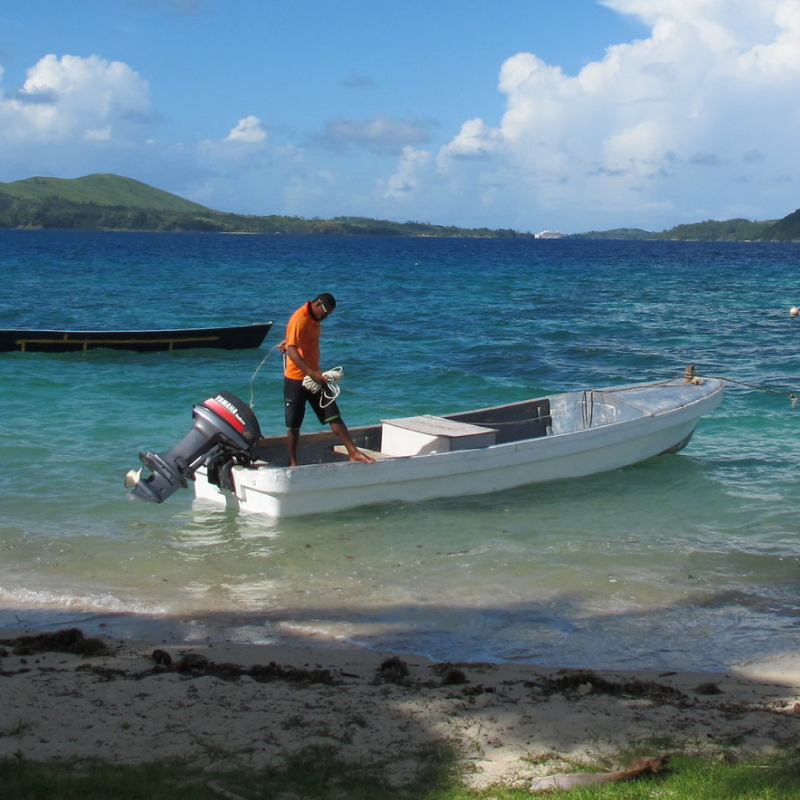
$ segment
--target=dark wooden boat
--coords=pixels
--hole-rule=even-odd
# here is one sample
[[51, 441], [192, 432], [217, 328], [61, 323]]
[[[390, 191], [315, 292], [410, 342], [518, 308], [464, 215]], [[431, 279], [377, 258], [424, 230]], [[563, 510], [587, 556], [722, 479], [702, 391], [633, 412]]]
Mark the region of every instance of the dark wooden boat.
[[238, 326], [165, 330], [90, 331], [42, 330], [0, 330], [0, 352], [20, 351], [56, 353], [82, 351], [100, 348], [108, 348], [143, 352], [201, 348], [239, 349], [256, 348], [260, 346], [272, 326], [272, 321]]

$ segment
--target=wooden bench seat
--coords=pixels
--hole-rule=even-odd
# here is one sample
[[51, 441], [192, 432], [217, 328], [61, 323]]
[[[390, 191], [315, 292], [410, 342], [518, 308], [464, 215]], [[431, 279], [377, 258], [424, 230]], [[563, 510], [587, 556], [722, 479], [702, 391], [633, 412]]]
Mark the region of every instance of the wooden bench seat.
[[[372, 450], [364, 447], [358, 447], [360, 451], [376, 460], [380, 460], [395, 457], [378, 451]], [[333, 447], [334, 452], [347, 456], [348, 454], [345, 446], [340, 444]]]

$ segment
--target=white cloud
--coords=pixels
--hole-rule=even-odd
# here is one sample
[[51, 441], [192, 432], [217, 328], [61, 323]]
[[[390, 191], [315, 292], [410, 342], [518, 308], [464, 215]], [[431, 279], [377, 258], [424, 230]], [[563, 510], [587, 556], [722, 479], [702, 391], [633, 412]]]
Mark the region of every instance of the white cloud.
[[[148, 83], [124, 63], [107, 61], [96, 56], [82, 57], [65, 55], [60, 59], [51, 54], [44, 57], [28, 71], [26, 80], [18, 91], [0, 94], [0, 140], [15, 142], [33, 140], [43, 142], [109, 138], [116, 124], [127, 122], [138, 114], [142, 114], [149, 108]], [[108, 134], [98, 137], [99, 131]]]
[[419, 185], [420, 181], [420, 174], [432, 162], [432, 156], [430, 152], [409, 147], [405, 147], [396, 172], [389, 180], [385, 189], [384, 196], [398, 199], [410, 196]]
[[[478, 118], [465, 122], [457, 135], [439, 151], [435, 163], [440, 176], [451, 176], [453, 187], [505, 185], [493, 198], [513, 197], [534, 226], [544, 212], [550, 221], [557, 215], [564, 225], [593, 216], [620, 224], [642, 224], [668, 211], [685, 219], [701, 208], [723, 219], [727, 206], [758, 205], [754, 193], [770, 194], [782, 175], [799, 173], [800, 161], [795, 143], [800, 132], [800, 2], [796, 0], [605, 0], [604, 5], [620, 13], [636, 16], [652, 29], [649, 37], [608, 47], [604, 59], [588, 64], [574, 77], [528, 52], [507, 58], [499, 74], [499, 90], [507, 97], [506, 111], [497, 126]], [[426, 192], [426, 180], [417, 168], [413, 184], [401, 178], [409, 167], [404, 154], [394, 180], [408, 191]], [[526, 228], [521, 212], [514, 224]], [[785, 188], [787, 204], [791, 186]]]
[[197, 152], [202, 162], [228, 176], [241, 176], [246, 170], [261, 169], [270, 161], [272, 155], [268, 132], [258, 117], [251, 115], [239, 120], [224, 139], [218, 141], [204, 140], [197, 145]]
[[236, 126], [230, 132], [225, 141], [230, 142], [262, 143], [266, 140], [268, 135], [261, 122], [257, 117], [252, 115], [240, 120]]
[[503, 142], [501, 134], [497, 131], [493, 130], [480, 119], [476, 118], [463, 123], [460, 132], [451, 142], [441, 149], [438, 159], [439, 166], [446, 170], [449, 159], [479, 159], [488, 157], [502, 147]]

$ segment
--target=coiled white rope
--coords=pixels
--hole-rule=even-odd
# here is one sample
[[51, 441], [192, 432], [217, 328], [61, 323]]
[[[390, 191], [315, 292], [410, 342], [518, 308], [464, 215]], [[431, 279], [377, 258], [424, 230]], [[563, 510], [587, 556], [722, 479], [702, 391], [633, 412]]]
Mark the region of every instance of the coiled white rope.
[[326, 381], [324, 387], [307, 375], [303, 380], [303, 386], [314, 394], [318, 393], [322, 390], [322, 396], [320, 402], [320, 407], [325, 408], [332, 404], [339, 396], [341, 389], [337, 384], [343, 378], [343, 366], [338, 366], [322, 373]]

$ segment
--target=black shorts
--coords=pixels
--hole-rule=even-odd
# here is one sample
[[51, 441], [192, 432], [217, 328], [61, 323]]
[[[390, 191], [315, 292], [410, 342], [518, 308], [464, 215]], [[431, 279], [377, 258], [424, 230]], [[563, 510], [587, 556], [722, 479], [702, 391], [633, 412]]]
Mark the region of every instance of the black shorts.
[[334, 422], [341, 417], [338, 407], [335, 401], [323, 407], [321, 403], [323, 399], [322, 392], [313, 393], [304, 387], [302, 381], [284, 377], [285, 422], [287, 430], [299, 430], [304, 419], [306, 403], [311, 406], [321, 424], [325, 425]]

